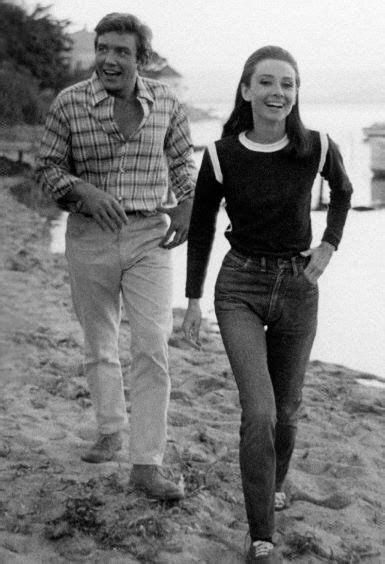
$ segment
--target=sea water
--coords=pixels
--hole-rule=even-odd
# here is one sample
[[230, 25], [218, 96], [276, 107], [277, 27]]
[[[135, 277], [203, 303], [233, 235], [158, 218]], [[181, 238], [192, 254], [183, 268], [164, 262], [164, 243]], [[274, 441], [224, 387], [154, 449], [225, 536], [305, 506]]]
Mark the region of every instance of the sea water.
[[[342, 242], [319, 282], [320, 290], [320, 301], [318, 330], [311, 358], [339, 364], [385, 378], [385, 209], [366, 211], [353, 210], [349, 213]], [[365, 141], [362, 129], [377, 121], [385, 121], [385, 105], [317, 105], [302, 105], [302, 118], [307, 126], [328, 133], [339, 146], [344, 159], [345, 166], [354, 188], [352, 206], [371, 206], [372, 194], [369, 145]], [[213, 301], [213, 288], [222, 259], [228, 248], [228, 244], [223, 234], [228, 224], [226, 212], [221, 209], [217, 224], [217, 232], [212, 253], [202, 301], [203, 314], [214, 320]], [[202, 145], [219, 138], [223, 121], [231, 108], [231, 102], [210, 102], [200, 107], [210, 110], [216, 119], [201, 121], [192, 124], [193, 141], [197, 145]], [[173, 250], [174, 266], [174, 307], [186, 307], [188, 301], [184, 298], [186, 258], [186, 244]], [[54, 227], [51, 251], [64, 252], [65, 214]], [[326, 212], [312, 212], [313, 246], [317, 245], [325, 227]], [[317, 180], [314, 187], [314, 201], [318, 196], [319, 184]], [[201, 152], [195, 155], [198, 167], [202, 156]]]

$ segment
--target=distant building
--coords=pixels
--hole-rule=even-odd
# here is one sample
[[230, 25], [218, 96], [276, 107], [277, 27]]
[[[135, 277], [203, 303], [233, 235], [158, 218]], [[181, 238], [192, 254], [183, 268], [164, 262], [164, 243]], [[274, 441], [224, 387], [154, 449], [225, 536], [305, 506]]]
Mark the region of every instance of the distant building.
[[375, 123], [368, 127], [364, 128], [365, 141], [368, 142], [370, 150], [370, 168], [372, 172], [371, 187], [372, 206], [376, 208], [385, 208], [385, 123]]
[[69, 35], [73, 42], [72, 50], [70, 54], [71, 66], [72, 70], [82, 71], [87, 70], [93, 65], [94, 59], [94, 32], [90, 32], [85, 28]]
[[[183, 76], [169, 65], [167, 59], [161, 57], [158, 53], [154, 52], [151, 60], [145, 68], [141, 70], [140, 74], [147, 77], [167, 83], [176, 94], [182, 102], [184, 100], [185, 88], [183, 84]], [[77, 71], [85, 71], [91, 68], [94, 62], [94, 39], [95, 33], [83, 28], [82, 30], [69, 34], [73, 42], [72, 52], [70, 53], [71, 65], [72, 70]]]
[[385, 208], [385, 180], [382, 178], [371, 178], [371, 205], [376, 208]]
[[369, 143], [371, 155], [370, 167], [374, 177], [385, 179], [385, 123], [375, 123], [368, 127], [364, 128], [363, 131], [365, 136], [365, 140]]

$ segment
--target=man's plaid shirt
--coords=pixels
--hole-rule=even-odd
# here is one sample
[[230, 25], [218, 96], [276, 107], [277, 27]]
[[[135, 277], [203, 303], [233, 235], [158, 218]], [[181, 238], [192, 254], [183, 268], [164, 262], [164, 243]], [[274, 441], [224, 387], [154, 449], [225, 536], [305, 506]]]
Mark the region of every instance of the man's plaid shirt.
[[114, 98], [107, 93], [97, 75], [93, 74], [91, 78], [70, 87], [60, 93], [50, 108], [37, 162], [36, 174], [45, 191], [56, 200], [64, 196], [79, 179], [86, 181], [116, 197], [125, 209], [153, 212], [160, 205], [182, 200], [193, 196], [195, 181], [195, 165], [192, 158], [193, 148], [187, 118], [179, 102], [167, 86], [154, 80], [138, 77], [136, 95], [143, 108], [143, 119], [137, 131], [126, 141], [113, 118]]

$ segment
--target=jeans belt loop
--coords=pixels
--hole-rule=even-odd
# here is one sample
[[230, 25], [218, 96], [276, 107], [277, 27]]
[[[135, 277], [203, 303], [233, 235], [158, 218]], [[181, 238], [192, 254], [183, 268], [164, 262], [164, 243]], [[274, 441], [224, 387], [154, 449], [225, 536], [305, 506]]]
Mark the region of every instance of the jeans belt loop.
[[260, 260], [261, 271], [264, 272], [266, 272], [266, 257], [261, 257]]

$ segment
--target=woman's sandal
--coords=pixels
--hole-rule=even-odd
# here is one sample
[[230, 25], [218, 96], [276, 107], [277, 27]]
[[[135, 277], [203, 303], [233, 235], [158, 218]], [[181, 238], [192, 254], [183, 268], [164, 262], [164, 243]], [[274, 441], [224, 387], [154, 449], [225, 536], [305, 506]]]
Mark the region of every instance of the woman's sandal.
[[285, 492], [279, 491], [280, 492], [275, 492], [275, 496], [274, 507], [275, 511], [281, 511], [287, 508], [288, 506], [287, 502], [287, 498]]

